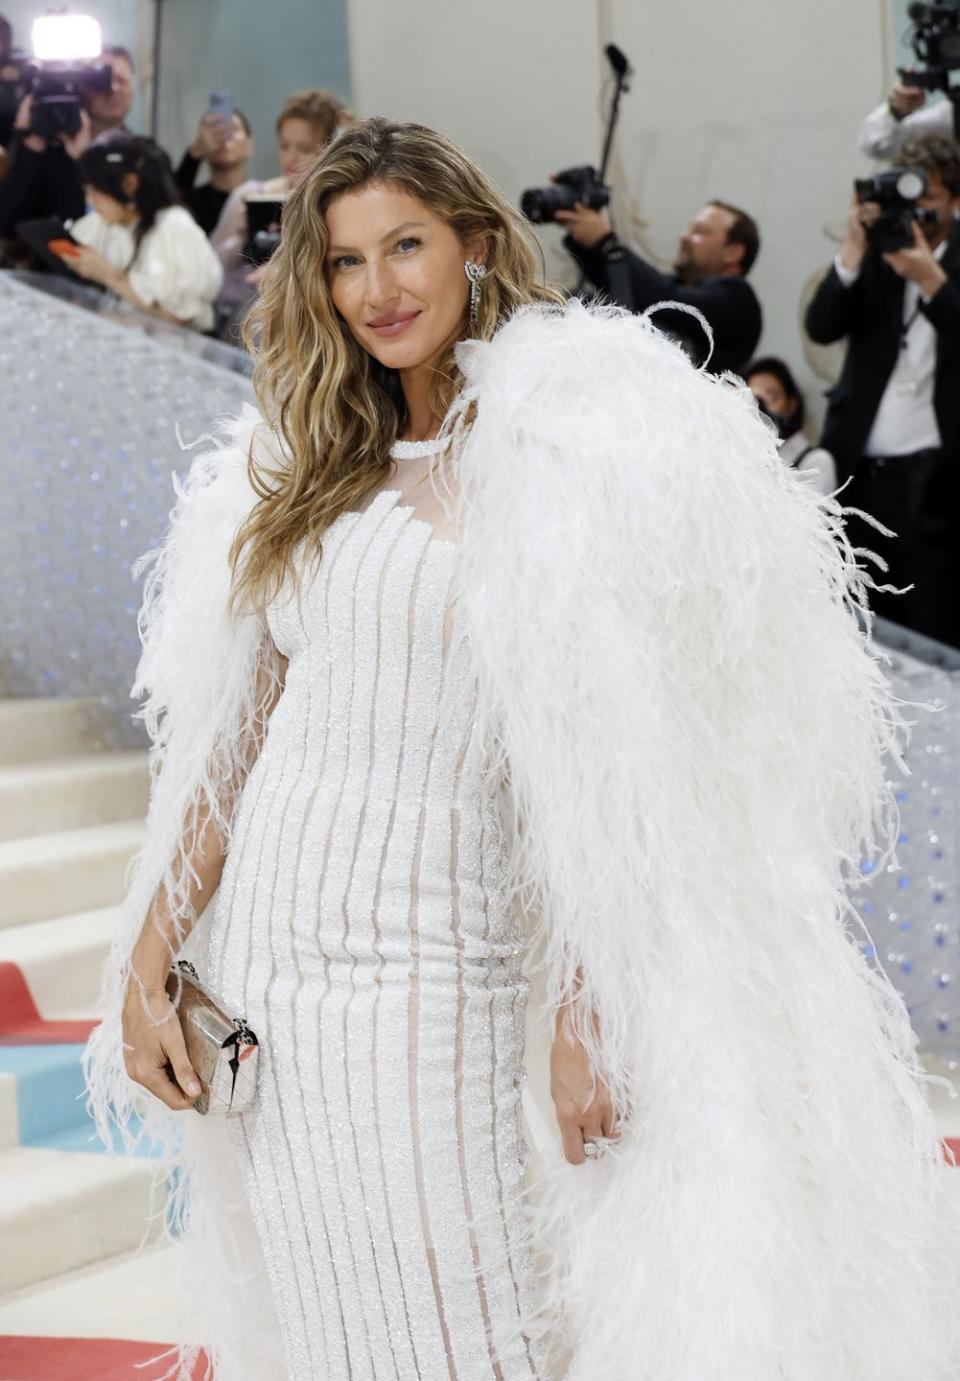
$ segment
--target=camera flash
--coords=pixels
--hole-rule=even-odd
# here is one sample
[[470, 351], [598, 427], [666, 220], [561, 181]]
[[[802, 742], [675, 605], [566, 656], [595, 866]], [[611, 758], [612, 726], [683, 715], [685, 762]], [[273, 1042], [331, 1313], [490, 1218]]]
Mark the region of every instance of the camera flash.
[[91, 17], [80, 15], [48, 15], [35, 19], [32, 28], [32, 38], [34, 54], [37, 59], [49, 61], [68, 61], [98, 57], [102, 50], [100, 24]]

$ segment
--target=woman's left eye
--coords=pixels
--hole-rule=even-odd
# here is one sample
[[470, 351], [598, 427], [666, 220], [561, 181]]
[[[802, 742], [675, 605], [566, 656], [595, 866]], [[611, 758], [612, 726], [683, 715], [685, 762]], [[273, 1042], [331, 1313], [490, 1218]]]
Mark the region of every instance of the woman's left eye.
[[405, 252], [417, 247], [422, 243], [420, 239], [416, 237], [405, 237], [397, 242], [397, 249]]

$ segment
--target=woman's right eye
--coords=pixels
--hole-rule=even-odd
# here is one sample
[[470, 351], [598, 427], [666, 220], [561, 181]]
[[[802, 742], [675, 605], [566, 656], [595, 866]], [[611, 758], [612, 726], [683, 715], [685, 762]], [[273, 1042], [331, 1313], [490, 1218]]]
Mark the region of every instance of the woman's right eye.
[[335, 257], [331, 262], [331, 266], [335, 271], [350, 266], [358, 261], [355, 256], [349, 255], [341, 255]]

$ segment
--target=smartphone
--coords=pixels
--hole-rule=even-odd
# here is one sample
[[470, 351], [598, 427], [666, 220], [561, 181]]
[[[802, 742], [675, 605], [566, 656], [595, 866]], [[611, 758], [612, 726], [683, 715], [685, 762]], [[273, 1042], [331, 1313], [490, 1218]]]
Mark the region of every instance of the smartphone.
[[231, 92], [227, 90], [213, 91], [209, 98], [207, 115], [222, 121], [228, 124], [232, 121], [234, 113], [234, 106]]
[[72, 258], [78, 257], [79, 253], [79, 246], [70, 238], [61, 237], [48, 240], [47, 245], [48, 249], [53, 253], [61, 257]]

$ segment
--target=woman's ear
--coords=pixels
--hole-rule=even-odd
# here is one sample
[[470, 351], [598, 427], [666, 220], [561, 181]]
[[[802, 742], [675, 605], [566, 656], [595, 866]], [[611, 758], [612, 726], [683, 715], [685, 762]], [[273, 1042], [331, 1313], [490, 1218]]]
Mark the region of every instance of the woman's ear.
[[479, 264], [488, 265], [490, 244], [487, 237], [484, 233], [479, 233], [470, 237], [466, 243], [466, 257]]
[[139, 178], [136, 172], [131, 171], [123, 175], [121, 182], [121, 189], [128, 202], [132, 203], [135, 199], [139, 184]]

